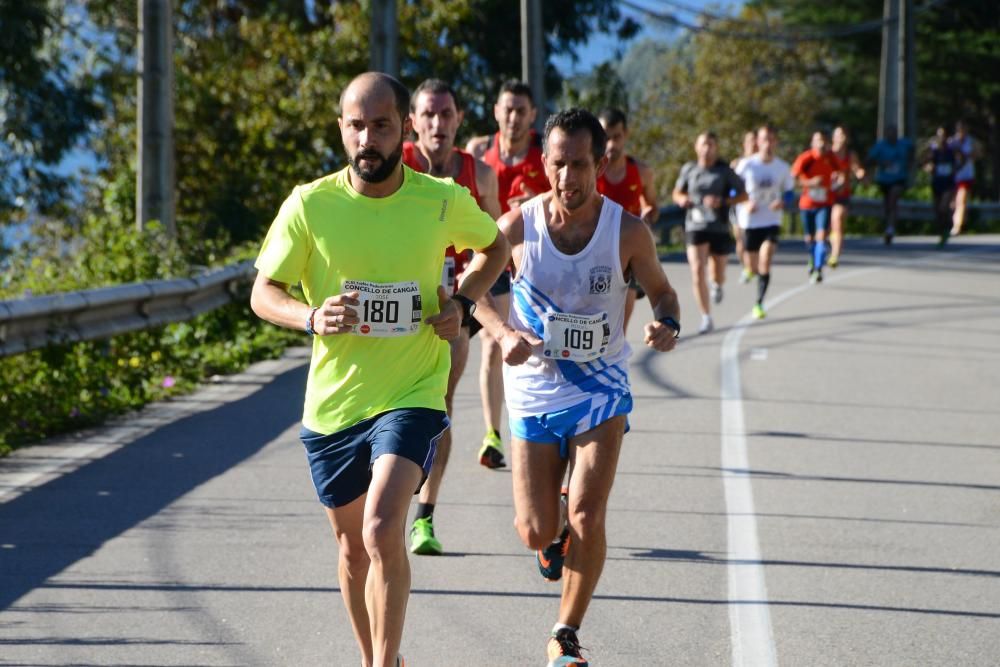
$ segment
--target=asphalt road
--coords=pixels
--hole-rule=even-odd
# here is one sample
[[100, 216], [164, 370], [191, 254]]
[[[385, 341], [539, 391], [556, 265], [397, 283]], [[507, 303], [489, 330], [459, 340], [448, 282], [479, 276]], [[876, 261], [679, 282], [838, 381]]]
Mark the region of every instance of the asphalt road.
[[[903, 239], [890, 249], [870, 241], [850, 241], [843, 263], [822, 285], [808, 287], [800, 244], [784, 242], [773, 274], [767, 320], [747, 320], [755, 287], [736, 283], [738, 268], [732, 264], [713, 334], [699, 337], [686, 264], [669, 259], [664, 266], [682, 298], [684, 337], [676, 352], [655, 356], [637, 344], [631, 367], [635, 405], [610, 505], [608, 564], [580, 636], [594, 665], [996, 666], [1000, 659], [1000, 237], [977, 237], [935, 253], [929, 239]], [[358, 665], [358, 658], [336, 583], [336, 547], [312, 491], [297, 433], [306, 358], [299, 352], [208, 386], [197, 395], [150, 408], [114, 426], [19, 452], [0, 462], [0, 665]], [[446, 556], [412, 558], [413, 583], [403, 647], [409, 666], [544, 665], [544, 642], [558, 607], [558, 585], [544, 583], [513, 531], [509, 472], [483, 470], [474, 459], [481, 428], [476, 376], [478, 344], [456, 399], [455, 448], [435, 519]]]

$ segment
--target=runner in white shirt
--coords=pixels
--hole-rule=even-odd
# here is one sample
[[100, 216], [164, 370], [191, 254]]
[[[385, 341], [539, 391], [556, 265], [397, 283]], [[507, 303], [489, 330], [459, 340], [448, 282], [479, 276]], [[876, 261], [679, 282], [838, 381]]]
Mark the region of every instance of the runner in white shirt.
[[[597, 179], [607, 165], [605, 132], [597, 118], [582, 109], [571, 109], [552, 116], [546, 122], [544, 168], [552, 189], [503, 215], [497, 223], [514, 245], [511, 313], [506, 321], [482, 298], [475, 316], [503, 350], [505, 387], [512, 437], [511, 457], [517, 532], [524, 544], [535, 551], [540, 572], [547, 580], [563, 580], [560, 612], [547, 646], [549, 665], [586, 665], [576, 635], [598, 582], [606, 555], [605, 517], [621, 444], [632, 404], [627, 369], [630, 350], [623, 333], [624, 303], [632, 274], [649, 297], [655, 319], [644, 326], [645, 345], [659, 352], [673, 349], [680, 331], [678, 300], [659, 263], [652, 234], [643, 222], [597, 192]], [[568, 468], [568, 487], [560, 492]]]
[[793, 191], [794, 183], [788, 163], [774, 155], [777, 144], [776, 133], [772, 127], [765, 125], [757, 131], [757, 152], [754, 156], [742, 159], [734, 170], [743, 178], [749, 199], [738, 205], [737, 212], [738, 223], [742, 231], [746, 256], [743, 261], [757, 274], [758, 283], [757, 300], [753, 308], [753, 316], [757, 319], [763, 319], [766, 315], [763, 305], [763, 300], [769, 284], [771, 263], [778, 244], [782, 214], [786, 193]]

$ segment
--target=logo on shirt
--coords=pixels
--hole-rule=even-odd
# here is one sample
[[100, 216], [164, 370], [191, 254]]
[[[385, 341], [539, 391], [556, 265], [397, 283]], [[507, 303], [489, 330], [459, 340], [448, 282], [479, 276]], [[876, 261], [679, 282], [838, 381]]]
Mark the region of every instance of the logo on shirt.
[[596, 266], [590, 269], [590, 294], [604, 294], [609, 293], [611, 285], [612, 268], [608, 266]]
[[439, 222], [445, 222], [445, 217], [448, 205], [448, 201], [445, 199], [443, 199], [440, 213], [439, 218]]

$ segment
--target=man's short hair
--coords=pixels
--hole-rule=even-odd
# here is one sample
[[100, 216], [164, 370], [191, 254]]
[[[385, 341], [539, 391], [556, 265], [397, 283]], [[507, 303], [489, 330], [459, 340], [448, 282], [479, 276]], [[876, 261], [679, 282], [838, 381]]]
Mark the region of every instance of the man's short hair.
[[701, 132], [697, 135], [699, 137], [704, 136], [708, 139], [710, 139], [718, 143], [718, 137], [715, 131], [710, 130], [706, 130]]
[[607, 137], [605, 132], [598, 119], [589, 111], [579, 108], [570, 108], [549, 116], [546, 122], [544, 130], [544, 136], [546, 143], [552, 131], [557, 128], [562, 130], [565, 134], [569, 135], [585, 131], [590, 134], [592, 141], [592, 154], [596, 164], [605, 153]]
[[510, 93], [516, 96], [522, 96], [527, 97], [533, 108], [535, 104], [531, 88], [527, 83], [516, 79], [508, 79], [502, 83], [497, 99], [505, 93]]
[[399, 81], [390, 75], [380, 72], [367, 72], [353, 79], [342, 91], [339, 101], [339, 113], [343, 115], [343, 109], [344, 95], [357, 79], [365, 76], [369, 76], [384, 84], [388, 85], [394, 95], [396, 108], [402, 121], [408, 117], [410, 106], [410, 94], [408, 89]]
[[761, 131], [765, 131], [770, 134], [777, 136], [777, 131], [774, 125], [769, 123], [764, 123], [759, 126], [757, 130], [757, 134]]
[[598, 117], [603, 122], [605, 127], [610, 128], [620, 124], [626, 131], [628, 128], [626, 114], [621, 110], [617, 108], [605, 108], [600, 112]]
[[435, 78], [431, 78], [425, 80], [414, 90], [410, 100], [410, 111], [416, 111], [416, 104], [417, 100], [422, 93], [437, 94], [447, 94], [451, 96], [456, 110], [461, 110], [460, 102], [457, 94], [453, 88], [443, 80]]

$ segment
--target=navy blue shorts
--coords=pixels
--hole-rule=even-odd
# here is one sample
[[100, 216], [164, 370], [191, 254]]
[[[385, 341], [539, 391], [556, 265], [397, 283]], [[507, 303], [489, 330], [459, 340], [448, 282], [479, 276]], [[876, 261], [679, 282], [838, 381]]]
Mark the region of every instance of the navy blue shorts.
[[438, 441], [450, 423], [445, 412], [426, 408], [403, 408], [385, 412], [329, 435], [323, 435], [302, 427], [300, 437], [305, 447], [313, 481], [320, 503], [331, 508], [343, 506], [366, 494], [372, 478], [372, 467], [376, 459], [383, 454], [395, 454], [412, 461], [422, 468], [424, 475], [414, 494], [418, 492], [430, 471]]

